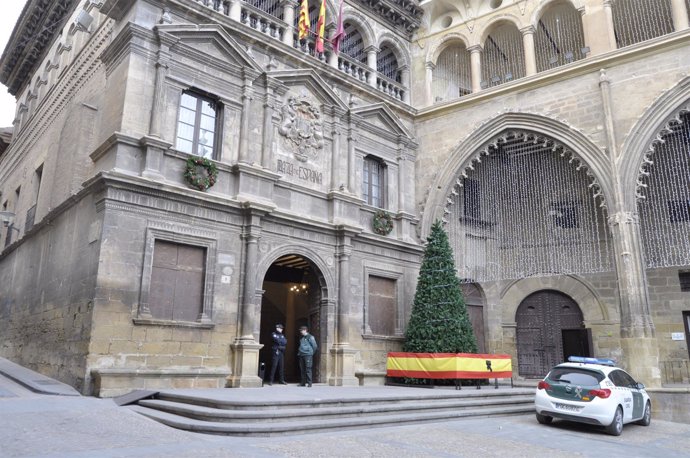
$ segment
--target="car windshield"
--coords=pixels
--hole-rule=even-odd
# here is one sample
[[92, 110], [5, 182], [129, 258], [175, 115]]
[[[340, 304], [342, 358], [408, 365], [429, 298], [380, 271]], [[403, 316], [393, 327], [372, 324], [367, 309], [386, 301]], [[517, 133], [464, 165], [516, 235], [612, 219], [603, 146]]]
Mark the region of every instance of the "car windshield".
[[585, 386], [593, 386], [597, 385], [605, 378], [603, 374], [599, 372], [579, 368], [561, 367], [556, 367], [549, 373], [548, 377], [551, 381], [556, 382]]

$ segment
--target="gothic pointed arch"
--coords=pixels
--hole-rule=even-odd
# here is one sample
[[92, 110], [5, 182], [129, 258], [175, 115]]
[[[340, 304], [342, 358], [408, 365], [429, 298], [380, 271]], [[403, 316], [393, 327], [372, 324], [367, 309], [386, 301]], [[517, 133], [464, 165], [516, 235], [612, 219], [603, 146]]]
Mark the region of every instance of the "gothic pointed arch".
[[484, 151], [492, 140], [501, 134], [513, 130], [524, 130], [556, 140], [568, 150], [570, 160], [578, 166], [586, 167], [592, 181], [600, 191], [605, 203], [613, 194], [613, 185], [611, 181], [608, 162], [602, 148], [596, 145], [580, 130], [563, 122], [533, 113], [507, 112], [499, 115], [478, 127], [457, 145], [450, 153], [432, 184], [421, 215], [421, 233], [422, 239], [427, 236], [434, 221], [443, 217], [447, 204], [447, 200], [462, 173], [476, 162], [480, 161]]

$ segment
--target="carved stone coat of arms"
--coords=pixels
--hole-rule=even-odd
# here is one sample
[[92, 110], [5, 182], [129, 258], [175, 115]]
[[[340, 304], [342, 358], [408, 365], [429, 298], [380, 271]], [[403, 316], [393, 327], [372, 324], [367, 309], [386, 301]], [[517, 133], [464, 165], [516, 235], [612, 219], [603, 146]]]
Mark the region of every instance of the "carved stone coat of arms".
[[291, 95], [281, 110], [281, 119], [278, 131], [292, 146], [293, 153], [298, 161], [305, 162], [316, 157], [320, 149], [322, 149], [324, 144], [323, 137], [322, 120], [319, 108], [305, 98]]

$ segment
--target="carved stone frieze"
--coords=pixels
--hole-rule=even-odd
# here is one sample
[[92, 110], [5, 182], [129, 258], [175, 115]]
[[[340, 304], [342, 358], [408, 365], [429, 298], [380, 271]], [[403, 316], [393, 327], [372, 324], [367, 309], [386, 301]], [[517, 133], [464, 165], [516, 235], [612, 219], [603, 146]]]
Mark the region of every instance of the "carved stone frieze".
[[639, 224], [639, 216], [638, 212], [629, 211], [627, 212], [620, 212], [613, 214], [609, 216], [607, 221], [610, 226], [620, 225], [625, 224]]
[[322, 121], [320, 110], [316, 104], [303, 96], [289, 95], [287, 101], [281, 109], [281, 119], [278, 131], [292, 146], [292, 150], [296, 159], [302, 162], [305, 162], [316, 157], [324, 145]]

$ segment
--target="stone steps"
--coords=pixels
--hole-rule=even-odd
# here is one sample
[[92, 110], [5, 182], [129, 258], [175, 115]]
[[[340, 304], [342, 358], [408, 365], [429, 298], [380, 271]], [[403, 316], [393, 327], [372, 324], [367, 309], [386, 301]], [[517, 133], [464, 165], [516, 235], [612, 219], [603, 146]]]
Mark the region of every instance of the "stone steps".
[[128, 408], [168, 426], [199, 433], [244, 436], [264, 436], [398, 425], [449, 420], [468, 417], [530, 414], [534, 412], [534, 390], [515, 389], [492, 392], [485, 390], [475, 392], [447, 391], [443, 393], [428, 393], [418, 396], [390, 396], [378, 397], [284, 400], [259, 400], [247, 401], [222, 399], [169, 392], [159, 393], [158, 399], [143, 399]]

